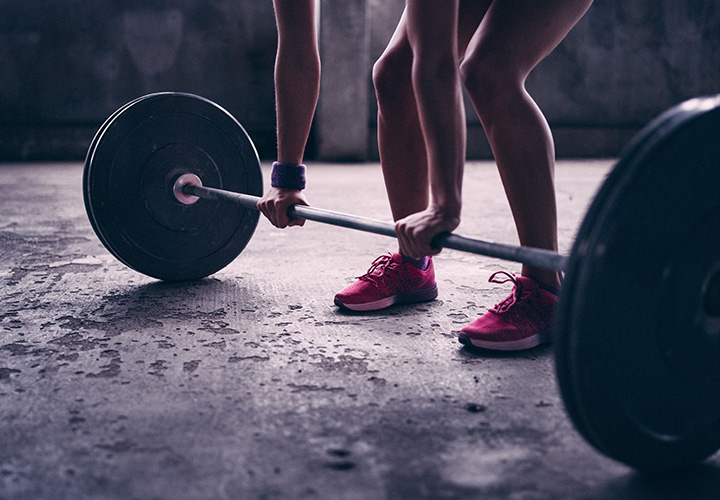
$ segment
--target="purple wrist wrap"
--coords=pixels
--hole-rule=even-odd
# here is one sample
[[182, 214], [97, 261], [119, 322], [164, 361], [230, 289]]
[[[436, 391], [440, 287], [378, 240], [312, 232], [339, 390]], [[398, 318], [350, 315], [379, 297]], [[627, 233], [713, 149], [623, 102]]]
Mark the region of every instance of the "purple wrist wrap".
[[272, 167], [271, 180], [271, 186], [277, 188], [300, 190], [304, 189], [306, 186], [306, 175], [305, 177], [306, 167], [302, 164], [294, 164], [275, 162]]

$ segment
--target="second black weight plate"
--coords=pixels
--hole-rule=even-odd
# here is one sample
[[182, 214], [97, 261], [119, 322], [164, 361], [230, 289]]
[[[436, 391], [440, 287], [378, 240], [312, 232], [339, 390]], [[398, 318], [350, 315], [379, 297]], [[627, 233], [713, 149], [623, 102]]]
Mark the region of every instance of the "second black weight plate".
[[649, 125], [630, 146], [600, 190], [580, 228], [570, 260], [559, 311], [556, 350], [557, 376], [567, 410], [580, 433], [601, 452], [640, 470], [655, 471], [681, 468], [707, 457], [720, 448], [720, 307], [719, 302], [720, 272], [720, 96], [692, 100], [669, 110]]

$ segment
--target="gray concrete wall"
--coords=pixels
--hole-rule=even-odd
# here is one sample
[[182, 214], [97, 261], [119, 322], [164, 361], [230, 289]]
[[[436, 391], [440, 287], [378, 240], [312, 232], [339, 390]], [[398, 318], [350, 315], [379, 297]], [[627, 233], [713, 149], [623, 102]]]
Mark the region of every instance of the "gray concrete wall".
[[214, 100], [228, 109], [245, 125], [262, 151], [274, 151], [274, 123], [273, 70], [276, 33], [271, 1], [225, 0], [210, 2], [190, 0], [0, 0], [0, 158], [74, 158], [86, 148], [94, 131], [116, 108], [142, 94], [170, 90], [197, 93]]
[[369, 134], [369, 102], [372, 96], [367, 86], [371, 65], [369, 50], [371, 20], [367, 0], [345, 0], [341, 1], [321, 1], [320, 14], [320, 48], [322, 63], [321, 89], [315, 124], [317, 152], [321, 158], [336, 160], [365, 160], [368, 154]]
[[720, 92], [720, 3], [716, 0], [661, 0], [649, 2], [645, 0], [597, 1], [563, 43], [531, 75], [527, 85], [553, 126], [559, 153], [566, 156], [595, 154], [595, 150], [613, 151], [624, 143], [629, 135], [667, 108], [691, 97]]
[[[276, 40], [271, 0], [174, 0], [0, 0], [0, 159], [81, 159], [94, 131], [111, 112], [124, 103], [144, 93], [163, 90], [191, 91], [213, 99], [231, 111], [248, 129], [263, 157], [272, 158], [275, 146], [272, 73]], [[531, 76], [527, 86], [546, 113], [554, 130], [560, 156], [613, 155], [641, 125], [668, 107], [691, 96], [720, 92], [720, 3], [716, 0], [677, 1], [605, 0], [597, 2], [564, 42]], [[375, 133], [376, 106], [370, 78], [371, 66], [389, 39], [402, 10], [403, 0], [322, 1], [319, 27], [323, 66], [322, 94], [308, 152], [321, 159], [372, 159], [377, 157]], [[488, 157], [489, 150], [474, 112], [468, 111], [470, 157]]]

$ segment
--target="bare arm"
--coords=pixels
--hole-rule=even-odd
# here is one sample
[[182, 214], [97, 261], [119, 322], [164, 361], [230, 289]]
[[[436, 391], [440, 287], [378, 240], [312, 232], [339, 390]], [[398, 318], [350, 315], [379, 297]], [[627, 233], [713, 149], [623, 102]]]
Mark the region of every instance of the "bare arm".
[[430, 242], [437, 233], [454, 230], [460, 220], [462, 184], [466, 139], [465, 119], [460, 80], [458, 72], [457, 39], [458, 0], [439, 2], [432, 0], [407, 0], [408, 36], [413, 52], [412, 80], [428, 157], [431, 192], [430, 204], [427, 209], [398, 221], [396, 228], [402, 253], [417, 258], [439, 252], [430, 247]]
[[[278, 30], [278, 47], [275, 66], [275, 83], [278, 145], [278, 162], [301, 165], [318, 98], [320, 81], [320, 65], [315, 28], [315, 0], [274, 0], [275, 13]], [[299, 190], [272, 187], [268, 190], [257, 206], [273, 225], [281, 228], [290, 225], [304, 225], [304, 220], [288, 221], [286, 213], [289, 206], [293, 204], [308, 204], [304, 196]]]

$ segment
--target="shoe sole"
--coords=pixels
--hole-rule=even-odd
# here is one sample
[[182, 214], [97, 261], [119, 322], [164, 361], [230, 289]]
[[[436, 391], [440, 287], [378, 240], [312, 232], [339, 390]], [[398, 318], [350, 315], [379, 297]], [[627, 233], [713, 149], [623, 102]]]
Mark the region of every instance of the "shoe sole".
[[407, 304], [431, 301], [438, 297], [438, 292], [437, 285], [430, 288], [409, 292], [388, 297], [377, 301], [364, 303], [352, 304], [348, 304], [344, 303], [337, 298], [334, 299], [334, 303], [339, 307], [355, 311], [371, 311], [384, 309], [393, 305], [400, 304]]
[[518, 351], [530, 349], [552, 341], [552, 329], [548, 329], [530, 337], [513, 341], [501, 342], [485, 341], [471, 338], [467, 333], [460, 332], [458, 339], [460, 343], [469, 347], [475, 347], [489, 350], [504, 351]]

